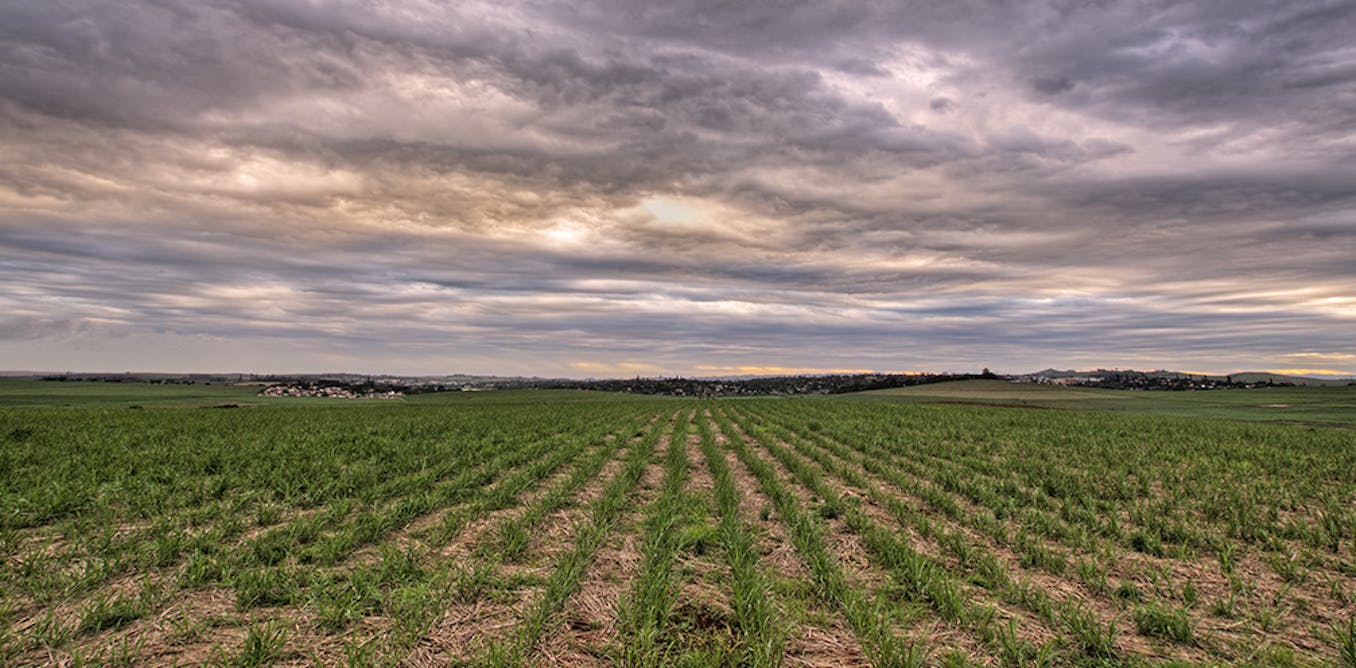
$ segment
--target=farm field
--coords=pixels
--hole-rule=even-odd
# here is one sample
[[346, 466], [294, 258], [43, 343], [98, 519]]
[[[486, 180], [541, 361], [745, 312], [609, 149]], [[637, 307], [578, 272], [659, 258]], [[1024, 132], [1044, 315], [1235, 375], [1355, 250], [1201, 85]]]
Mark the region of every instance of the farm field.
[[1132, 412], [1062, 411], [890, 400], [768, 399], [697, 401], [570, 392], [423, 396], [407, 402], [276, 402], [228, 410], [150, 405], [135, 411], [102, 398], [85, 407], [2, 407], [0, 423], [0, 665], [436, 666], [715, 665], [747, 666], [1356, 665], [1356, 433], [1349, 429], [1140, 415]]
[[1060, 409], [1128, 412], [1168, 416], [1285, 423], [1356, 428], [1356, 386], [1304, 387], [1285, 387], [1200, 391], [1138, 391], [1016, 383], [1004, 380], [967, 380], [912, 387], [838, 395], [841, 400], [858, 400], [969, 404]]
[[[167, 384], [43, 381], [24, 379], [0, 379], [0, 407], [51, 408], [128, 408], [183, 407], [215, 408], [228, 407], [262, 407], [335, 406], [335, 400], [315, 397], [272, 397], [259, 395], [260, 386], [256, 384]], [[394, 402], [421, 406], [476, 403], [511, 403], [602, 402], [618, 400], [643, 401], [654, 397], [576, 390], [513, 390], [489, 392], [442, 392], [410, 395], [396, 400], [368, 399], [342, 400], [345, 406], [383, 406]]]
[[194, 406], [221, 403], [252, 403], [274, 400], [268, 397], [258, 397], [259, 387], [238, 385], [119, 383], [89, 382], [64, 382], [0, 378], [0, 407], [94, 407], [113, 408], [169, 406]]

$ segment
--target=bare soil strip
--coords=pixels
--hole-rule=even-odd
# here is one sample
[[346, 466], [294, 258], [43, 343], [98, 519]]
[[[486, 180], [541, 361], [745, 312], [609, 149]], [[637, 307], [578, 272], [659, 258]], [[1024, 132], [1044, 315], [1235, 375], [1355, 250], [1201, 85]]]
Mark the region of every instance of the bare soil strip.
[[[517, 626], [540, 597], [556, 563], [573, 547], [579, 530], [588, 522], [588, 509], [603, 496], [605, 490], [623, 472], [624, 458], [612, 457], [600, 473], [587, 482], [571, 503], [548, 514], [534, 534], [523, 563], [505, 564], [497, 562], [489, 565], [491, 582], [497, 582], [487, 594], [453, 602], [404, 660], [406, 665], [445, 665], [450, 661], [472, 661], [488, 652], [494, 645], [508, 643]], [[474, 548], [462, 544], [444, 556], [452, 563], [465, 563]], [[668, 439], [667, 434], [661, 434], [656, 448], [664, 448]], [[627, 450], [638, 447], [634, 441]]]
[[[768, 462], [774, 465], [784, 482], [792, 487], [802, 499], [819, 505], [819, 513], [832, 515], [827, 523], [830, 528], [830, 548], [865, 587], [881, 596], [888, 592], [893, 578], [872, 556], [859, 533], [849, 526], [845, 518], [794, 474], [781, 460], [770, 452], [767, 444], [748, 434], [740, 422], [735, 420], [732, 424], [738, 436], [761, 451]], [[972, 663], [980, 661], [985, 654], [982, 640], [976, 638], [967, 630], [952, 624], [945, 624], [930, 615], [913, 615], [897, 626], [894, 633], [913, 638], [923, 639], [930, 651], [939, 655], [959, 656]], [[883, 527], [893, 527], [896, 523], [882, 512], [880, 508], [863, 503], [863, 492], [851, 490], [830, 475], [824, 475], [823, 479], [838, 497], [851, 500], [857, 507]], [[794, 452], [790, 444], [777, 443], [784, 451]]]
[[[620, 515], [613, 530], [585, 570], [578, 587], [564, 606], [559, 624], [552, 629], [538, 649], [543, 665], [564, 666], [605, 666], [619, 633], [618, 604], [624, 591], [640, 570], [641, 556], [639, 525], [642, 515], [642, 509], [658, 497], [663, 478], [663, 461], [676, 436], [671, 433], [662, 436], [645, 470], [628, 510]], [[568, 542], [551, 541], [554, 551], [563, 552]]]
[[[152, 614], [133, 621], [127, 626], [73, 641], [66, 649], [70, 652], [87, 656], [111, 655], [112, 650], [135, 646], [142, 660], [150, 663], [183, 661], [178, 656], [215, 657], [222, 661], [239, 647], [251, 625], [264, 625], [285, 630], [286, 641], [279, 652], [284, 662], [291, 661], [309, 665], [312, 659], [343, 661], [353, 645], [370, 643], [373, 649], [391, 649], [389, 640], [383, 637], [390, 632], [391, 620], [377, 615], [366, 615], [355, 625], [338, 634], [325, 630], [311, 605], [291, 605], [242, 611], [236, 606], [217, 605], [230, 590], [191, 588], [175, 592], [177, 572], [167, 568], [162, 571], [130, 579], [136, 582], [162, 582], [168, 594]], [[375, 568], [381, 554], [390, 551], [390, 546], [384, 543], [381, 549], [365, 549], [355, 553], [337, 567], [313, 569], [312, 575], [342, 574], [354, 569]], [[519, 472], [521, 468], [505, 468], [483, 492], [429, 516], [441, 518], [444, 513], [461, 512], [494, 494], [505, 481]], [[404, 543], [405, 551], [424, 553], [433, 547], [422, 541], [411, 539]], [[186, 629], [185, 625], [195, 618], [204, 619], [200, 629]], [[506, 509], [492, 510], [490, 514], [514, 513], [519, 506], [510, 505]], [[540, 488], [542, 478], [528, 485], [529, 493]], [[590, 444], [584, 451], [592, 451], [604, 445]], [[118, 588], [105, 588], [104, 593]]]
[[[1202, 661], [1206, 659], [1200, 649], [1172, 644], [1138, 634], [1133, 623], [1127, 623], [1121, 603], [1109, 597], [1110, 590], [1098, 591], [1079, 581], [1022, 566], [1022, 557], [1007, 544], [997, 542], [990, 536], [975, 531], [969, 526], [946, 518], [943, 513], [935, 512], [929, 515], [930, 521], [944, 531], [961, 534], [970, 544], [978, 546], [994, 554], [1015, 580], [1027, 582], [1050, 594], [1054, 600], [1083, 606], [1095, 613], [1104, 624], [1117, 623], [1122, 632], [1117, 643], [1123, 652], [1148, 656], [1173, 656], [1179, 659]], [[843, 463], [881, 489], [889, 489], [891, 494], [916, 507], [938, 511], [933, 505], [863, 468], [858, 460], [846, 461], [826, 450], [820, 450], [824, 455]], [[816, 447], [802, 440], [801, 446]], [[947, 566], [954, 569], [958, 564], [952, 563]], [[972, 512], [977, 506], [967, 505]], [[957, 503], [966, 503], [964, 499], [957, 499]]]
[[[833, 563], [830, 568], [839, 570], [845, 592], [856, 592], [856, 602], [834, 597], [831, 602], [839, 607], [839, 612], [852, 631], [861, 655], [860, 660], [847, 665], [866, 665], [872, 661], [868, 653], [884, 651], [886, 638], [872, 635], [871, 647], [863, 637], [866, 627], [853, 627], [852, 615], [859, 612], [853, 606], [865, 606], [874, 599], [876, 611], [886, 609], [879, 598], [880, 585], [888, 581], [888, 575], [877, 569], [866, 559], [859, 539], [846, 529], [839, 517], [827, 517], [822, 524], [821, 538]], [[727, 434], [743, 443], [750, 457], [771, 467], [780, 484], [792, 495], [802, 512], [823, 515], [820, 498], [798, 483], [793, 476], [762, 448], [762, 444], [748, 436], [737, 423], [733, 423], [734, 434]], [[877, 624], [877, 632], [889, 634], [897, 640], [903, 635], [905, 644], [912, 644], [914, 637], [900, 632], [889, 619], [878, 617], [868, 620], [863, 616], [858, 618], [859, 622]], [[825, 587], [813, 565], [807, 561], [814, 582]], [[803, 560], [812, 558], [808, 553], [798, 550]], [[829, 593], [821, 588], [820, 592], [823, 596]], [[741, 460], [747, 470], [749, 464]]]
[[[1129, 604], [1113, 596], [1119, 586], [1132, 587], [1145, 601], [1163, 600], [1164, 604], [1182, 609], [1196, 629], [1200, 646], [1220, 658], [1237, 661], [1268, 645], [1288, 645], [1303, 652], [1323, 652], [1327, 647], [1326, 630], [1344, 619], [1341, 609], [1321, 603], [1328, 597], [1317, 578], [1303, 583], [1285, 583], [1272, 568], [1253, 555], [1238, 560], [1234, 577], [1222, 572], [1214, 559], [1204, 563], [1156, 556], [1126, 548], [1094, 536], [1095, 551], [1074, 547], [1068, 551], [1070, 572], [1079, 558], [1097, 564], [1106, 577], [1106, 588], [1094, 588], [1091, 583], [1065, 576], [1066, 585], [1060, 588], [1084, 600], [1097, 601], [1102, 610], [1116, 609], [1129, 618]], [[1209, 604], [1228, 602], [1241, 608], [1268, 609], [1280, 595], [1287, 601], [1269, 632], [1212, 611]], [[897, 488], [899, 495], [933, 512], [936, 522], [966, 534], [970, 539], [990, 546], [1010, 564], [1022, 560], [1009, 543], [999, 543], [943, 516], [936, 506]], [[933, 485], [934, 490], [949, 497], [969, 515], [982, 508], [963, 496], [943, 491], [930, 481], [919, 479], [920, 484]], [[1061, 550], [1069, 544], [1029, 532], [1026, 538], [1049, 550]], [[1184, 650], [1151, 640], [1145, 642], [1159, 648], [1142, 650], [1150, 654], [1181, 656]], [[1185, 607], [1175, 600], [1188, 582], [1202, 604]], [[1022, 521], [1011, 517], [1004, 524], [1010, 536], [1025, 531]], [[1159, 597], [1164, 579], [1177, 585]], [[1033, 580], [1041, 584], [1049, 577], [1035, 570]], [[1133, 522], [1122, 520], [1128, 531], [1135, 529]], [[1122, 626], [1134, 629], [1132, 620]]]
[[[214, 600], [214, 596], [204, 595], [198, 587], [180, 588], [179, 581], [189, 554], [180, 556], [162, 565], [125, 575], [115, 580], [102, 582], [100, 586], [84, 594], [46, 608], [43, 615], [37, 615], [37, 607], [28, 611], [29, 618], [15, 625], [25, 633], [50, 620], [80, 620], [84, 610], [104, 599], [129, 599], [143, 589], [156, 590], [155, 596], [139, 595], [141, 614], [129, 623], [91, 634], [76, 633], [59, 651], [35, 645], [28, 650], [35, 657], [42, 656], [59, 661], [69, 661], [79, 656], [109, 655], [113, 648], [129, 652], [135, 649], [154, 661], [163, 636], [180, 632], [175, 630], [166, 631], [161, 623], [164, 617], [175, 610], [191, 608], [203, 599]], [[285, 532], [298, 523], [315, 521], [325, 510], [308, 509], [283, 513], [281, 520], [269, 525], [251, 527], [231, 513], [207, 525], [205, 531], [224, 524], [228, 527], [222, 537], [235, 537], [233, 548], [220, 554], [227, 555], [247, 553], [272, 533]], [[253, 618], [279, 619], [284, 616], [275, 609], [254, 611], [246, 614], [215, 614], [212, 618], [212, 629], [225, 629], [232, 625], [231, 619], [243, 625]], [[493, 473], [495, 484], [520, 467], [507, 467]], [[448, 481], [455, 471], [447, 470], [437, 477], [438, 482]], [[295, 565], [297, 559], [293, 555], [283, 563]], [[450, 502], [449, 507], [456, 507], [468, 499]], [[483, 470], [483, 466], [475, 466], [468, 470], [474, 472]], [[72, 633], [70, 622], [60, 622], [68, 627], [66, 633]], [[194, 648], [189, 653], [202, 653]]]
[[786, 666], [813, 668], [819, 667], [867, 665], [865, 654], [851, 629], [832, 606], [811, 595], [808, 586], [811, 581], [811, 575], [796, 551], [774, 510], [772, 502], [761, 490], [760, 485], [729, 448], [729, 438], [713, 420], [709, 426], [724, 457], [741, 500], [739, 511], [742, 520], [752, 528], [757, 546], [774, 587], [781, 590], [774, 593], [774, 604], [781, 610], [783, 619], [795, 618], [795, 623], [789, 627], [784, 657]]
[[[569, 493], [570, 485], [578, 485], [578, 476], [589, 476], [575, 495], [574, 503], [580, 494], [586, 494], [589, 486], [600, 486], [599, 477], [613, 474], [620, 465], [619, 456], [639, 441], [641, 437], [631, 437], [621, 444], [618, 434], [609, 434], [599, 443], [590, 445], [547, 477], [531, 481], [506, 502], [492, 504], [488, 512], [469, 514], [458, 532], [443, 546], [415, 541], [427, 551], [435, 551], [434, 563], [453, 565], [450, 580], [442, 585], [452, 590], [450, 596], [456, 599], [469, 598], [467, 590], [478, 586], [489, 587], [493, 581], [511, 580], [536, 581], [545, 578], [544, 570], [518, 566], [478, 557], [477, 550], [483, 547], [492, 552], [501, 528], [518, 521], [545, 499], [562, 492]], [[429, 629], [406, 645], [388, 638], [392, 631], [389, 621], [385, 624], [365, 625], [363, 637], [380, 644], [379, 655], [400, 657], [405, 663], [417, 663], [425, 659], [438, 661], [419, 645]], [[430, 620], [430, 627], [460, 612], [455, 602], [437, 619]], [[351, 638], [338, 643], [331, 636], [325, 644], [329, 650], [346, 650], [343, 642], [352, 643]], [[579, 466], [597, 466], [598, 457], [606, 457], [597, 472]], [[485, 602], [477, 597], [472, 603], [478, 607]], [[314, 635], [325, 635], [318, 629], [311, 629]], [[485, 582], [477, 582], [476, 578], [486, 578]]]

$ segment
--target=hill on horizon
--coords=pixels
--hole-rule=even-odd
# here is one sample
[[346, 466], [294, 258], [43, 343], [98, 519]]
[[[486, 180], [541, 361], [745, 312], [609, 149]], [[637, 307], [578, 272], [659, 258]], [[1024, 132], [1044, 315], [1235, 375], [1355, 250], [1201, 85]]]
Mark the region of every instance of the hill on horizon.
[[1014, 374], [1018, 376], [1025, 375], [1044, 378], [1088, 378], [1104, 376], [1109, 373], [1152, 378], [1197, 378], [1204, 377], [1214, 380], [1223, 380], [1230, 377], [1234, 382], [1255, 383], [1269, 382], [1311, 386], [1342, 386], [1356, 383], [1356, 377], [1320, 378], [1308, 376], [1290, 375], [1258, 371], [1244, 371], [1227, 374], [1203, 374], [1169, 370], [1156, 370], [1142, 371], [1130, 369], [1099, 369], [1083, 371], [1048, 368], [1031, 374]]

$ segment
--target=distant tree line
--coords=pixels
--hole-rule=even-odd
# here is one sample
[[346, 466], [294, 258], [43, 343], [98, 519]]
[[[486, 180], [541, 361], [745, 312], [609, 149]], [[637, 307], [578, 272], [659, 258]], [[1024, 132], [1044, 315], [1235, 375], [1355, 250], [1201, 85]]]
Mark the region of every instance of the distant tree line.
[[835, 394], [906, 387], [945, 381], [986, 377], [973, 374], [837, 374], [833, 375], [800, 375], [735, 379], [694, 379], [677, 377], [589, 380], [555, 380], [524, 383], [523, 388], [556, 389], [575, 389], [655, 395], [699, 397]]
[[1277, 382], [1271, 379], [1247, 382], [1235, 381], [1231, 375], [1223, 378], [1204, 376], [1183, 375], [1173, 376], [1154, 376], [1131, 373], [1113, 373], [1098, 381], [1084, 384], [1088, 386], [1113, 389], [1154, 390], [1175, 391], [1229, 389], [1245, 389], [1257, 387], [1294, 387], [1295, 383], [1285, 382]]
[[1226, 389], [1248, 389], [1262, 387], [1294, 387], [1299, 385], [1293, 382], [1268, 378], [1241, 379], [1231, 375], [1213, 376], [1174, 372], [1149, 372], [1130, 370], [1099, 370], [1069, 375], [1054, 375], [1046, 372], [1014, 377], [1016, 381], [1049, 384], [1072, 385], [1108, 389], [1166, 391], [1215, 390]]
[[274, 386], [288, 386], [298, 390], [317, 391], [323, 388], [338, 388], [360, 394], [396, 391], [406, 394], [475, 390], [571, 389], [640, 394], [690, 397], [757, 396], [833, 394], [905, 387], [945, 381], [997, 377], [986, 370], [981, 374], [860, 374], [804, 375], [727, 379], [695, 379], [679, 377], [586, 380], [527, 378], [472, 378], [458, 382], [441, 382], [410, 378], [361, 376], [350, 374], [316, 375], [232, 374], [119, 374], [91, 373], [50, 375], [42, 379], [57, 381], [132, 382], [188, 384], [231, 384], [248, 382]]

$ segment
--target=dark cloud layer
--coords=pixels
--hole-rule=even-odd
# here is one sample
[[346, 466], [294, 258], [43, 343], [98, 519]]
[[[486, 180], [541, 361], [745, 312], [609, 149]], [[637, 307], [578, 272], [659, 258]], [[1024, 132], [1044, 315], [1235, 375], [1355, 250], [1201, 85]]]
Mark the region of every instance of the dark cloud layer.
[[1356, 86], [1356, 7], [1350, 3], [1194, 2], [665, 2], [395, 3], [226, 0], [189, 4], [146, 1], [0, 4], [0, 283], [0, 368], [456, 371], [597, 375], [725, 369], [954, 369], [1089, 365], [1356, 370]]

